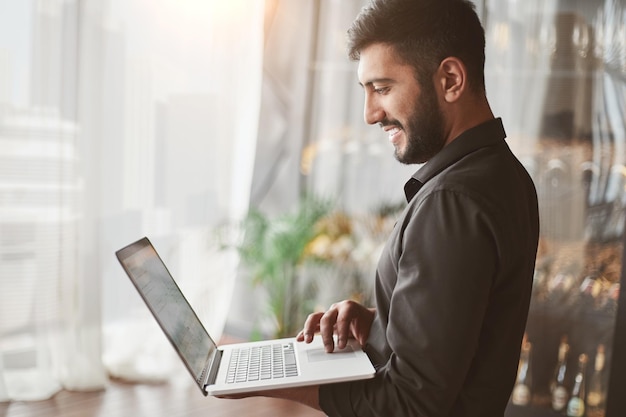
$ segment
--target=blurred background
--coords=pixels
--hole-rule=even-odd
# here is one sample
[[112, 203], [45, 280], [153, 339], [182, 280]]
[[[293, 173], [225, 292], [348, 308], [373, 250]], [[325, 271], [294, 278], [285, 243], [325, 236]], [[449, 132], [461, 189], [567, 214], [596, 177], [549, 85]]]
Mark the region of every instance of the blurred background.
[[[345, 33], [364, 0], [19, 0], [0, 0], [0, 400], [45, 399], [62, 389], [85, 390], [104, 387], [110, 377], [134, 381], [164, 381], [182, 368], [114, 257], [114, 250], [148, 235], [211, 334], [217, 339], [225, 335], [246, 339], [293, 332], [305, 314], [347, 296], [368, 302], [378, 252], [404, 201], [403, 184], [418, 167], [400, 165], [381, 130], [364, 124], [362, 91], [356, 80], [356, 64], [346, 58]], [[486, 0], [474, 2], [486, 30], [486, 85], [494, 113], [503, 118], [510, 146], [531, 173], [540, 197], [542, 235], [528, 337], [534, 344], [536, 366], [552, 370], [562, 335], [567, 334], [575, 352], [589, 352], [592, 359], [601, 343], [610, 362], [616, 306], [619, 295], [626, 198], [626, 7], [623, 0]], [[537, 372], [537, 403], [548, 395], [549, 377]]]

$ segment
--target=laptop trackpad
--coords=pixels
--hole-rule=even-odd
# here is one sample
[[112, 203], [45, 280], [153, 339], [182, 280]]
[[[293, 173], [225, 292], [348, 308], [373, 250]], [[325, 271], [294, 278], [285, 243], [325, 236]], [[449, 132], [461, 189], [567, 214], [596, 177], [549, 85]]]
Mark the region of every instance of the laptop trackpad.
[[353, 350], [351, 346], [348, 346], [342, 350], [337, 350], [332, 353], [326, 353], [323, 348], [313, 349], [307, 351], [308, 362], [316, 362], [332, 360], [345, 359], [349, 357], [355, 357], [356, 355]]

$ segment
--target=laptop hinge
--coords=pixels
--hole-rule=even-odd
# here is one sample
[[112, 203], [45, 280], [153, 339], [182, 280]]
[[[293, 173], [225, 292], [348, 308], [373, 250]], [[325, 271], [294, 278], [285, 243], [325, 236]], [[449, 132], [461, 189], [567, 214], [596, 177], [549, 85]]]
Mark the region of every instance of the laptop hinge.
[[[209, 371], [206, 376], [204, 383], [205, 387], [214, 383], [216, 379], [223, 353], [223, 351], [218, 349], [215, 354], [211, 363], [209, 367]], [[206, 390], [205, 393], [206, 395]]]

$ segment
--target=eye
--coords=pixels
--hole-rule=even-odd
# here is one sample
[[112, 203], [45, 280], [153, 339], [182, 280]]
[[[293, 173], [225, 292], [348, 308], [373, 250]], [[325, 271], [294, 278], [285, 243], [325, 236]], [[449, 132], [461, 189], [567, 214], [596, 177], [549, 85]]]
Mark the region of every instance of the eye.
[[389, 91], [389, 87], [377, 87], [373, 88], [373, 91], [378, 94], [384, 94], [388, 92]]

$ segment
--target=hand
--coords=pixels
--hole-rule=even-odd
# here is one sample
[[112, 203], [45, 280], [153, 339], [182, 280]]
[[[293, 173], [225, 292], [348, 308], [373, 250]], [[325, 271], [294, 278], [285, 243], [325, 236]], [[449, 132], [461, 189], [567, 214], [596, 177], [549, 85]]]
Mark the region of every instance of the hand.
[[337, 334], [337, 347], [340, 349], [346, 348], [349, 336], [355, 338], [362, 346], [366, 343], [369, 336], [370, 329], [375, 316], [375, 309], [369, 309], [356, 302], [349, 300], [345, 300], [331, 306], [328, 311], [315, 313], [309, 315], [305, 322], [304, 328], [297, 336], [297, 341], [309, 343], [313, 340], [314, 334], [318, 332], [321, 334], [325, 349], [329, 353], [334, 351], [335, 346], [333, 334]]
[[223, 395], [217, 396], [217, 398], [226, 399], [239, 399], [262, 396], [287, 400], [298, 402], [317, 410], [321, 410], [319, 403], [319, 386], [315, 385], [316, 386], [308, 386], [283, 389], [268, 390], [239, 394]]

